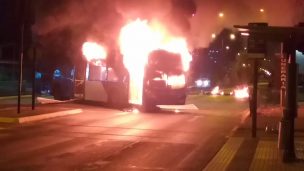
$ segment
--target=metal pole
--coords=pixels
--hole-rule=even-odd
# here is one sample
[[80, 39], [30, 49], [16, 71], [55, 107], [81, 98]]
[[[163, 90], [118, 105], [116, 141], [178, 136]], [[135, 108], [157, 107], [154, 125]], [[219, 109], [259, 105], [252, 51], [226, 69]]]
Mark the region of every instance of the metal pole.
[[19, 67], [20, 67], [19, 70], [19, 77], [18, 94], [18, 103], [17, 112], [20, 113], [21, 97], [22, 88], [23, 72], [23, 57], [24, 53], [23, 55], [24, 45], [24, 23], [22, 20], [21, 31], [21, 35], [20, 39], [21, 37], [20, 44], [20, 52]]
[[256, 137], [257, 123], [257, 92], [258, 86], [257, 88], [258, 84], [257, 85], [258, 81], [258, 63], [257, 59], [254, 59], [254, 63], [253, 66], [254, 64], [253, 70], [254, 68], [253, 86], [252, 99], [251, 98], [252, 102], [252, 115], [251, 113], [252, 119], [252, 137], [254, 138]]
[[297, 92], [297, 70], [296, 59], [295, 54], [294, 37], [292, 37], [286, 46], [287, 46], [288, 54], [288, 66], [287, 71], [288, 69], [287, 86], [287, 94], [286, 105], [283, 114], [282, 122], [285, 126], [283, 132], [284, 130], [283, 140], [284, 144], [283, 153], [283, 162], [291, 162], [295, 160], [294, 137], [294, 121], [295, 117], [297, 114], [297, 96], [296, 98]]
[[33, 50], [33, 68], [31, 69], [33, 69], [32, 73], [33, 71], [32, 75], [33, 73], [32, 78], [32, 110], [35, 110], [35, 106], [36, 92], [36, 76], [35, 78], [36, 72], [36, 47], [34, 47]]

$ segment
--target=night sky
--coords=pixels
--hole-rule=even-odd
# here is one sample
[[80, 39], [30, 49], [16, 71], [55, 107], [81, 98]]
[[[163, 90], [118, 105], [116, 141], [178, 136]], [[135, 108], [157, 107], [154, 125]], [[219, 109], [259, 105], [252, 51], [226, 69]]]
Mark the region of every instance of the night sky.
[[[236, 24], [246, 24], [249, 22], [267, 22], [271, 25], [277, 25], [292, 26], [304, 19], [303, 15], [304, 1], [300, 0], [256, 0], [252, 1], [244, 0], [198, 0], [194, 1], [196, 5], [196, 15], [193, 17], [178, 15], [181, 13], [186, 14], [187, 9], [179, 9], [177, 2], [172, 5], [171, 0], [151, 0], [147, 1], [137, 0], [114, 0], [116, 1], [98, 0], [89, 1], [81, 0], [68, 0], [64, 1], [60, 0], [48, 1], [44, 0], [49, 5], [45, 6], [46, 3], [39, 4], [40, 8], [48, 8], [42, 10], [43, 17], [39, 18], [35, 27], [36, 32], [42, 35], [54, 31], [70, 27], [75, 27], [72, 29], [80, 31], [81, 27], [86, 35], [90, 37], [98, 35], [98, 37], [107, 37], [106, 40], [110, 37], [116, 37], [120, 26], [127, 21], [138, 17], [143, 18], [151, 18], [156, 17], [168, 23], [176, 23], [184, 30], [180, 31], [187, 36], [192, 47], [207, 46], [210, 41], [210, 34], [220, 32], [223, 27], [231, 27]], [[219, 19], [218, 15], [220, 12], [224, 12], [224, 17]], [[177, 21], [187, 19], [188, 24], [184, 21]], [[174, 12], [176, 8], [180, 12]], [[188, 8], [184, 4], [183, 8]], [[265, 12], [260, 12], [261, 8]]]
[[[110, 37], [116, 37], [119, 27], [124, 23], [130, 19], [139, 17], [144, 18], [151, 18], [156, 17], [166, 21], [170, 21], [166, 23], [174, 22], [174, 20], [183, 20], [183, 17], [187, 19], [190, 23], [185, 26], [185, 22], [177, 22], [179, 27], [184, 27], [189, 29], [183, 31], [187, 36], [192, 47], [207, 46], [210, 40], [211, 33], [218, 33], [224, 27], [231, 27], [236, 24], [246, 24], [249, 22], [267, 22], [272, 25], [285, 25], [290, 26], [304, 20], [304, 0], [254, 0], [250, 1], [246, 0], [193, 0], [196, 5], [196, 16], [189, 18], [177, 14], [181, 13], [185, 14], [187, 9], [174, 13], [174, 9], [178, 9], [178, 5], [183, 4], [175, 2], [172, 6], [172, 1], [184, 1], [189, 3], [189, 0], [151, 0], [147, 1], [137, 0], [54, 0], [33, 0], [36, 6], [39, 15], [33, 28], [36, 34], [41, 35], [49, 34], [51, 32], [56, 32], [73, 27], [72, 31], [76, 34], [82, 33], [89, 37], [95, 36], [102, 37], [101, 39], [107, 39]], [[11, 9], [10, 2], [14, 1], [1, 0], [0, 5], [0, 9], [1, 13], [0, 22], [3, 28], [6, 22], [11, 22], [11, 15], [15, 11]], [[224, 12], [224, 17], [219, 19], [218, 15], [220, 12]], [[260, 9], [264, 9], [264, 13], [260, 12]], [[190, 8], [184, 5], [183, 5], [184, 8]]]

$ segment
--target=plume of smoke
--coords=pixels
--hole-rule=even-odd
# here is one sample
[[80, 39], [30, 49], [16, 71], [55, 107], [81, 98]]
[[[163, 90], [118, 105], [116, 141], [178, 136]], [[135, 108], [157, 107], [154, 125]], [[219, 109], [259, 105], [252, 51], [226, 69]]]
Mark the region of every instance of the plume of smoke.
[[[179, 6], [174, 6], [174, 3], [179, 2], [189, 2], [189, 0], [151, 0], [147, 1], [139, 0], [67, 0], [64, 1], [60, 0], [47, 1], [49, 0], [41, 0], [37, 5], [37, 18], [36, 23], [33, 27], [34, 32], [40, 37], [41, 43], [48, 47], [50, 44], [58, 46], [64, 42], [68, 42], [70, 47], [64, 50], [72, 52], [79, 48], [82, 42], [88, 40], [100, 41], [111, 46], [115, 46], [120, 29], [127, 21], [139, 18], [151, 20], [158, 20], [161, 22], [166, 24], [169, 30], [177, 34], [181, 34], [186, 35], [190, 30], [190, 24], [188, 20], [189, 16], [186, 15], [189, 9], [183, 10], [183, 7]], [[68, 41], [62, 41], [67, 38], [71, 40]], [[44, 5], [48, 2], [48, 6]]]

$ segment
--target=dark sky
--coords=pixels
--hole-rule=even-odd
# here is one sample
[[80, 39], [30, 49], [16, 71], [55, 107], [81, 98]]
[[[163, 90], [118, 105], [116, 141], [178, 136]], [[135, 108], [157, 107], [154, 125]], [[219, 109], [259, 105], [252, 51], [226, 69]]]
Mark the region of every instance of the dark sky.
[[[304, 0], [194, 0], [197, 6], [196, 15], [190, 18], [180, 15], [185, 12], [172, 12], [173, 7], [171, 2], [176, 0], [35, 0], [39, 13], [36, 24], [32, 29], [39, 35], [55, 35], [52, 33], [63, 31], [63, 32], [70, 31], [70, 37], [74, 38], [76, 42], [85, 39], [97, 39], [100, 41], [107, 41], [117, 39], [117, 35], [120, 27], [130, 19], [134, 19], [138, 17], [143, 18], [159, 18], [167, 24], [175, 25], [176, 28], [180, 28], [182, 32], [188, 39], [191, 47], [208, 46], [212, 33], [219, 33], [223, 27], [231, 27], [236, 24], [246, 24], [249, 22], [267, 22], [271, 25], [279, 25], [292, 26], [300, 21], [304, 21]], [[221, 18], [218, 17], [218, 12], [223, 12], [225, 17]], [[0, 10], [5, 11], [2, 3], [0, 3]], [[263, 13], [259, 12], [261, 8], [265, 9]]]
[[[127, 21], [138, 17], [145, 18], [157, 17], [163, 20], [167, 23], [174, 23], [175, 20], [185, 20], [181, 16], [171, 13], [173, 7], [172, 6], [171, 0], [80, 0], [52, 0], [40, 0], [40, 8], [47, 8], [42, 10], [45, 15], [39, 19], [35, 29], [38, 34], [45, 34], [68, 27], [72, 27], [77, 34], [84, 34], [89, 38], [97, 37], [103, 41], [110, 38], [115, 39], [119, 31], [119, 27]], [[189, 20], [190, 29], [185, 34], [188, 38], [190, 47], [207, 46], [211, 39], [211, 34], [220, 32], [223, 27], [231, 27], [236, 24], [246, 24], [249, 22], [267, 22], [271, 25], [278, 25], [291, 26], [303, 19], [304, 0], [195, 0], [197, 7], [196, 15]], [[223, 12], [225, 17], [221, 18], [218, 17], [218, 12]], [[262, 14], [260, 11], [261, 8], [265, 10]], [[186, 23], [183, 21], [182, 24]]]

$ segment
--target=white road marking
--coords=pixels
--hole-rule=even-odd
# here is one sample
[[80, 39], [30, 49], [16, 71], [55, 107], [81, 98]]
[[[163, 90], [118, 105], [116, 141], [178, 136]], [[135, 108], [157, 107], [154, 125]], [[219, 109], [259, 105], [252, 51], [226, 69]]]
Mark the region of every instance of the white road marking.
[[173, 110], [177, 109], [178, 110], [198, 110], [198, 107], [193, 104], [188, 104], [184, 105], [157, 105], [158, 107], [162, 109]]

